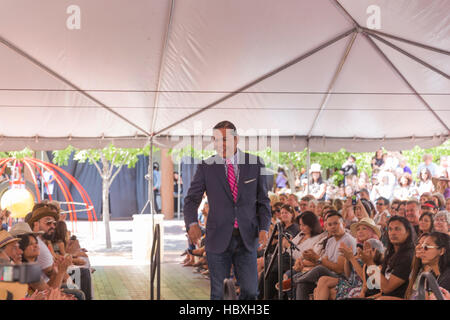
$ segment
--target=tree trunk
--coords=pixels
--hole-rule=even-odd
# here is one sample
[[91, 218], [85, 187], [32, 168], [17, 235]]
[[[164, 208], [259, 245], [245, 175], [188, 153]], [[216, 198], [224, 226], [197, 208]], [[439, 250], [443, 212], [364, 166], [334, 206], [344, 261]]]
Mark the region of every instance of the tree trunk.
[[111, 240], [110, 229], [109, 223], [110, 219], [109, 196], [110, 178], [108, 175], [109, 171], [109, 165], [110, 165], [103, 155], [102, 155], [101, 159], [103, 167], [102, 170], [103, 171], [102, 178], [102, 209], [104, 225], [105, 229], [106, 241], [106, 248], [108, 249], [112, 248]]
[[295, 167], [291, 162], [288, 166], [289, 168], [286, 172], [291, 192], [291, 193], [295, 193], [296, 192], [295, 187], [295, 182], [297, 173], [297, 169]]

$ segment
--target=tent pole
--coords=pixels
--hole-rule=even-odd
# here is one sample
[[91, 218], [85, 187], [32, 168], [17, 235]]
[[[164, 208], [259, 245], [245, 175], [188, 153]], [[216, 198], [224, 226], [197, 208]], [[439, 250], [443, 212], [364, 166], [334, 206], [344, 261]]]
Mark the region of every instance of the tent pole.
[[384, 59], [394, 70], [402, 79], [405, 83], [415, 94], [429, 110], [434, 116], [443, 126], [447, 131], [449, 133], [450, 133], [450, 129], [431, 107], [422, 97], [415, 89], [405, 77], [396, 67], [392, 62], [371, 38], [368, 34], [364, 33], [364, 35], [369, 41], [376, 50]]
[[178, 166], [178, 178], [177, 182], [178, 186], [177, 191], [178, 195], [177, 200], [177, 217], [178, 221], [180, 218], [180, 214], [181, 208], [180, 210], [181, 201], [180, 197], [181, 193], [181, 189], [180, 191], [181, 185], [180, 181], [181, 179], [181, 161], [179, 161]]
[[225, 101], [255, 85], [296, 64], [321, 50], [342, 39], [346, 37], [352, 33], [356, 31], [356, 27], [349, 30], [320, 45], [304, 54], [269, 72], [236, 90], [202, 108], [199, 110], [177, 121], [162, 129], [155, 133], [156, 136], [167, 130], [189, 119], [194, 117], [207, 110]]
[[307, 194], [309, 194], [310, 175], [310, 141], [309, 137], [306, 139], [307, 143]]

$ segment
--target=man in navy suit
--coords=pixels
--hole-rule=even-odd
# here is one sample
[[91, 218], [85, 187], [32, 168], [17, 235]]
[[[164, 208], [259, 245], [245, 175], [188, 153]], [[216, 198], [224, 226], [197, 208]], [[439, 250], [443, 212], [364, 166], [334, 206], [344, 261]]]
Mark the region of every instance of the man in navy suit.
[[205, 160], [199, 165], [185, 200], [184, 215], [189, 237], [193, 243], [197, 243], [201, 236], [201, 232], [197, 220], [197, 211], [202, 199], [204, 192], [206, 192], [210, 209], [207, 222], [206, 231], [205, 246], [211, 282], [211, 300], [218, 300], [223, 299], [223, 285], [224, 279], [229, 278], [232, 265], [236, 277], [240, 287], [239, 299], [251, 300], [256, 298], [258, 293], [257, 264], [257, 249], [259, 244], [264, 245], [267, 240], [271, 218], [270, 203], [268, 196], [267, 181], [266, 177], [262, 174], [265, 168], [262, 160], [258, 157], [243, 152], [237, 148], [238, 138], [235, 126], [230, 121], [222, 121], [213, 128], [214, 144], [217, 154]]

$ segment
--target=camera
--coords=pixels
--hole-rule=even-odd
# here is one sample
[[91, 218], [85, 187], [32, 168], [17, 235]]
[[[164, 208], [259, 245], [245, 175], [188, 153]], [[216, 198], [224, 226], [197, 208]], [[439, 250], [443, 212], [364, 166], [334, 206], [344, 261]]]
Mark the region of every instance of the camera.
[[18, 282], [22, 284], [35, 283], [40, 281], [41, 277], [41, 270], [40, 266], [36, 263], [27, 263], [18, 265], [8, 264], [0, 264], [0, 282]]
[[356, 205], [358, 200], [360, 199], [360, 197], [359, 193], [355, 192], [352, 196], [352, 205], [354, 206]]

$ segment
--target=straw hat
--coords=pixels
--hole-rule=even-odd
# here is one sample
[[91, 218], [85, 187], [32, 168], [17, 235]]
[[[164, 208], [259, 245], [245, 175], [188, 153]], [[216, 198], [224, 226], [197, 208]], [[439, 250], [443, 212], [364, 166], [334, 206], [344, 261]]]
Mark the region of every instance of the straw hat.
[[15, 224], [9, 231], [12, 236], [16, 237], [20, 235], [31, 234], [36, 236], [40, 235], [45, 233], [43, 231], [35, 232], [32, 231], [30, 226], [28, 223], [24, 222], [19, 222]]
[[321, 172], [321, 168], [320, 164], [316, 163], [314, 163], [311, 165], [310, 172], [310, 173], [317, 172], [321, 173], [319, 172]]
[[26, 222], [31, 226], [33, 226], [33, 223], [39, 220], [44, 217], [49, 216], [54, 217], [57, 222], [59, 219], [59, 214], [48, 207], [45, 206], [37, 209], [34, 211], [33, 212], [31, 218]]
[[370, 228], [376, 233], [379, 238], [381, 237], [381, 232], [379, 228], [371, 218], [365, 217], [358, 222], [351, 225], [350, 228], [351, 232], [354, 237], [356, 237], [356, 232], [357, 228], [361, 225], [364, 225]]
[[1, 230], [3, 231], [0, 231], [0, 248], [4, 247], [9, 244], [16, 241], [18, 241], [21, 239], [13, 237], [10, 233], [5, 230]]

